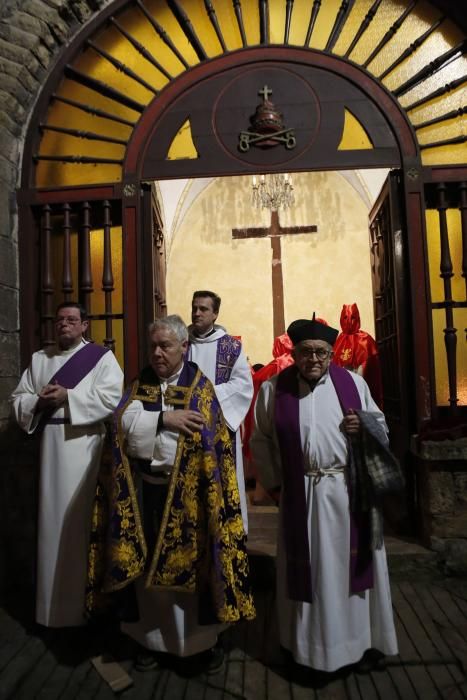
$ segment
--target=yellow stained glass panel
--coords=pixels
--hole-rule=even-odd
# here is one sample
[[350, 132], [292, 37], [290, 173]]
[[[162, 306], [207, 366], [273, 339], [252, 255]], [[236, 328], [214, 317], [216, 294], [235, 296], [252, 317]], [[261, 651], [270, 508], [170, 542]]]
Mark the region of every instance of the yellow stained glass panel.
[[444, 339], [445, 338], [444, 329], [446, 326], [446, 318], [444, 309], [435, 309], [432, 313], [435, 374], [436, 402], [439, 406], [449, 405], [449, 386], [447, 364], [446, 351]]
[[[467, 57], [458, 57], [431, 76], [426, 78], [425, 80], [400, 97], [400, 103], [405, 108], [457, 79], [467, 74]], [[413, 115], [411, 110], [410, 115]]]
[[373, 145], [368, 136], [363, 126], [351, 112], [346, 109], [342, 138], [338, 148], [339, 151], [348, 150], [362, 150], [372, 149]]
[[[419, 129], [417, 133], [419, 142], [421, 144], [426, 144], [454, 138], [465, 135], [467, 134], [467, 115], [461, 116], [438, 123]], [[467, 144], [465, 144], [466, 153], [465, 154], [467, 157]]]
[[422, 158], [422, 164], [426, 166], [441, 165], [445, 165], [466, 164], [466, 143], [462, 143], [460, 144], [452, 144], [434, 148], [424, 149], [421, 154]]
[[[427, 242], [431, 299], [433, 303], [442, 302], [445, 298], [443, 281], [440, 275], [440, 260], [441, 252], [439, 215], [437, 210], [427, 210], [426, 217]], [[448, 405], [449, 391], [444, 329], [446, 325], [446, 314], [444, 309], [434, 309], [432, 313], [433, 323], [433, 334], [437, 404], [442, 405]], [[447, 209], [446, 216], [450, 253], [453, 269], [453, 275], [451, 282], [452, 298], [456, 301], [464, 301], [466, 297], [465, 281], [462, 275], [462, 244], [461, 217], [459, 209]], [[467, 309], [454, 309], [454, 326], [457, 330], [457, 361], [458, 397], [463, 405], [467, 404], [467, 349], [465, 341], [465, 329], [467, 325]]]
[[[427, 7], [425, 2], [422, 7], [417, 7], [417, 11], [410, 13], [404, 21], [399, 29], [369, 65], [368, 68], [375, 76], [379, 76], [385, 69], [390, 67], [397, 58], [420, 36], [425, 33], [440, 16], [440, 12], [431, 7]], [[384, 81], [390, 91], [404, 82], [418, 70], [421, 61], [426, 61], [427, 56], [432, 57], [429, 47], [431, 36], [417, 50], [386, 77]]]
[[466, 84], [447, 94], [430, 101], [411, 111], [410, 116], [412, 122], [415, 126], [422, 123], [459, 109], [465, 104], [467, 104], [467, 82]]
[[232, 3], [227, 3], [223, 0], [216, 0], [213, 4], [215, 8], [217, 17], [226, 46], [229, 51], [232, 51], [243, 47], [239, 26]]
[[[103, 259], [103, 230], [95, 229], [90, 232], [91, 256], [91, 273], [94, 291], [91, 296], [90, 315], [104, 314], [105, 310], [105, 296], [102, 289]], [[112, 313], [121, 314], [123, 310], [123, 271], [122, 248], [122, 226], [116, 226], [111, 229], [112, 270], [114, 281], [114, 290], [112, 294]], [[54, 308], [63, 301], [62, 281], [63, 271], [63, 245], [64, 241], [62, 225], [63, 221], [61, 216], [52, 218], [54, 225], [52, 239], [52, 250], [51, 261], [54, 290], [53, 301]], [[70, 253], [72, 285], [73, 289], [72, 296], [74, 302], [78, 299], [78, 234], [76, 229], [77, 219], [75, 214], [71, 218], [72, 229], [70, 233]], [[122, 368], [124, 364], [123, 319], [112, 319], [112, 335], [115, 342], [115, 354]], [[88, 337], [101, 345], [106, 337], [105, 320], [92, 320], [90, 324], [91, 330]]]
[[338, 11], [342, 3], [341, 0], [327, 0], [327, 2], [322, 3], [315, 24], [310, 43], [310, 48], [321, 50], [324, 50], [335, 22]]
[[[58, 95], [108, 113], [125, 120], [136, 124], [140, 116], [140, 112], [121, 104], [110, 98], [106, 97], [100, 93], [79, 84], [66, 78], [61, 84], [57, 92]], [[76, 114], [72, 114], [72, 122], [65, 122], [74, 127], [79, 125], [85, 114], [82, 110], [77, 110]], [[49, 118], [53, 119], [59, 103], [54, 101], [49, 109]], [[105, 124], [113, 124], [116, 123], [105, 119]], [[100, 119], [97, 117], [91, 117], [94, 119]], [[123, 129], [128, 127], [122, 126]], [[112, 126], [112, 129], [117, 128]]]
[[[449, 385], [447, 361], [445, 342], [446, 315], [444, 309], [436, 309], [432, 312], [435, 368], [436, 401], [437, 405], [444, 406], [449, 405]], [[456, 339], [457, 337], [456, 355], [457, 393], [458, 405], [467, 405], [467, 345], [465, 340], [467, 324], [467, 309], [454, 309], [453, 316], [454, 326], [457, 330]]]
[[[124, 347], [123, 324], [123, 320], [119, 319], [114, 319], [112, 322], [112, 335], [115, 342], [115, 356], [121, 368], [124, 369]], [[103, 346], [103, 342], [106, 337], [106, 329], [104, 320], [93, 320], [91, 324], [91, 338], [97, 343]]]
[[[141, 44], [147, 49], [164, 69], [172, 76], [176, 76], [185, 70], [183, 64], [172, 50], [163, 40], [156, 31], [149, 20], [138, 8], [130, 7], [127, 11], [118, 15], [118, 20], [124, 29], [128, 32]], [[148, 10], [150, 15], [154, 17], [154, 2], [145, 0], [144, 5]], [[180, 54], [184, 55], [184, 51], [180, 50]], [[164, 5], [164, 9], [167, 14], [167, 9]], [[144, 65], [148, 63], [143, 59]]]
[[290, 30], [289, 44], [297, 46], [304, 46], [312, 11], [312, 3], [307, 0], [295, 0], [293, 7]]
[[379, 43], [388, 30], [403, 13], [406, 7], [406, 3], [402, 0], [394, 1], [390, 0], [389, 2], [382, 2], [379, 7], [373, 20], [350, 55], [349, 58], [356, 63], [360, 64], [364, 63], [374, 49]]
[[286, 12], [286, 3], [281, 0], [269, 0], [269, 11], [270, 15], [269, 28], [269, 40], [271, 44], [282, 44], [284, 41], [284, 35]]
[[454, 325], [457, 329], [457, 383], [458, 391], [457, 393], [459, 405], [467, 405], [467, 309], [458, 308], [454, 310]]
[[69, 156], [85, 156], [99, 158], [104, 158], [120, 160], [124, 158], [126, 145], [117, 144], [109, 142], [83, 138], [72, 135], [65, 135], [59, 132], [46, 130], [42, 138], [40, 155]]
[[440, 277], [440, 240], [439, 217], [437, 210], [430, 209], [426, 211], [426, 223], [427, 243], [431, 296], [432, 302], [441, 302], [444, 298], [444, 292], [442, 279]]
[[[195, 52], [174, 15], [164, 0], [144, 0], [144, 4], [146, 8], [167, 34], [180, 53], [189, 65], [193, 66], [198, 64], [199, 60]], [[184, 1], [183, 8], [187, 12], [187, 5]]]
[[122, 178], [122, 169], [120, 165], [98, 164], [76, 164], [47, 161], [39, 161], [36, 168], [36, 186], [39, 188], [49, 188], [65, 186], [91, 185], [95, 184], [120, 182]]
[[191, 0], [189, 4], [183, 3], [185, 11], [188, 15], [193, 29], [209, 58], [219, 55], [223, 53], [222, 47], [218, 39], [214, 28], [208, 16], [205, 5], [203, 0]]
[[171, 144], [167, 156], [167, 160], [186, 159], [195, 159], [199, 157], [193, 142], [190, 122], [188, 119], [178, 131]]
[[[124, 157], [125, 148], [140, 117], [140, 113], [66, 78], [57, 90], [60, 95], [133, 122], [128, 126], [56, 101], [51, 100], [47, 121], [52, 125], [109, 136], [126, 142], [121, 145], [89, 140], [45, 131], [40, 144], [40, 155], [108, 158], [118, 161]], [[123, 34], [110, 22], [97, 31], [91, 40], [145, 80], [154, 89], [149, 89], [121, 71], [89, 47], [77, 55], [72, 67], [102, 82], [146, 107], [167, 84], [169, 79], [139, 52]], [[88, 165], [38, 162], [35, 183], [40, 187], [48, 187], [121, 181], [121, 167], [117, 164]], [[115, 18], [126, 32], [150, 52], [174, 79], [186, 69], [175, 53], [164, 41], [138, 6], [132, 4]], [[376, 76], [440, 17], [440, 12], [427, 0], [420, 0], [391, 39], [368, 67]], [[403, 83], [432, 60], [460, 42], [464, 35], [450, 20], [446, 20], [409, 59], [387, 76], [385, 86], [391, 90]], [[353, 62], [363, 63], [370, 52], [408, 7], [407, 0], [384, 0], [379, 6], [375, 16], [350, 57]], [[144, 0], [144, 8], [175, 45], [190, 66], [197, 65], [200, 61], [167, 0]], [[204, 0], [185, 0], [180, 6], [209, 57], [219, 56], [222, 48], [209, 17]], [[424, 80], [400, 98], [401, 106], [406, 106], [467, 73], [467, 57], [461, 56], [451, 61], [449, 65]], [[409, 117], [416, 124], [463, 107], [467, 104], [467, 84], [410, 112]], [[341, 0], [327, 0], [320, 5], [311, 41], [311, 48], [324, 50], [342, 4]], [[213, 0], [214, 10], [229, 51], [243, 48], [233, 2]], [[360, 0], [353, 5], [334, 48], [336, 55], [343, 55], [372, 5], [372, 0]], [[313, 5], [309, 0], [295, 0], [292, 9], [289, 43], [301, 47], [304, 43]], [[435, 165], [465, 163], [465, 143], [452, 146], [422, 150], [423, 165]], [[419, 131], [417, 135], [422, 144], [464, 135], [466, 118], [459, 118]], [[283, 44], [287, 3], [282, 0], [270, 0], [268, 8], [270, 43], [277, 45]], [[255, 0], [242, 0], [241, 8], [248, 46], [257, 46], [260, 40], [259, 3]], [[182, 148], [178, 138], [169, 157]]]
[[[432, 303], [444, 301], [444, 288], [443, 281], [440, 275], [441, 251], [439, 213], [434, 209], [427, 209], [426, 214], [427, 247], [428, 252], [430, 283]], [[465, 300], [465, 282], [462, 276], [462, 246], [461, 217], [459, 209], [446, 209], [446, 218], [450, 253], [453, 270], [453, 275], [451, 282], [452, 296], [454, 300], [460, 301]]]
[[[91, 267], [94, 291], [91, 298], [91, 314], [103, 314], [105, 311], [105, 294], [102, 288], [102, 280], [104, 265], [104, 234], [103, 229], [93, 229], [90, 236], [91, 256]], [[112, 273], [114, 284], [114, 290], [112, 293], [112, 312], [117, 314], [122, 313], [123, 307], [123, 281], [122, 272], [123, 268], [122, 247], [122, 230], [121, 226], [116, 226], [111, 228], [111, 249]]]
[[[81, 109], [57, 100], [53, 103], [52, 108], [47, 121], [47, 125], [52, 125], [89, 132], [107, 137], [125, 141], [127, 142], [131, 136], [133, 127], [132, 126], [120, 123], [107, 118], [85, 112]], [[76, 96], [70, 99], [76, 100]]]
[[90, 47], [80, 55], [73, 65], [74, 68], [94, 79], [103, 83], [134, 100], [143, 107], [147, 105], [155, 96], [153, 92], [141, 85], [134, 79], [126, 75], [115, 67], [108, 61], [100, 57], [96, 51]]
[[[93, 38], [93, 43], [99, 48], [105, 51], [156, 90], [160, 91], [169, 82], [169, 78], [149, 60], [139, 52], [127, 38], [123, 36], [116, 27], [110, 26]], [[118, 19], [119, 23], [127, 32], [131, 36], [145, 47], [152, 56], [160, 63], [157, 55], [153, 54], [152, 48], [145, 35], [138, 31], [138, 26], [132, 17], [133, 21]], [[139, 93], [134, 88], [127, 94], [138, 101], [143, 101], [146, 91]], [[138, 85], [130, 76], [127, 81], [130, 87], [133, 82]], [[147, 34], [150, 27], [143, 25]], [[155, 95], [149, 92], [150, 99]], [[104, 57], [103, 62], [109, 63]], [[146, 39], [147, 43], [143, 43]]]

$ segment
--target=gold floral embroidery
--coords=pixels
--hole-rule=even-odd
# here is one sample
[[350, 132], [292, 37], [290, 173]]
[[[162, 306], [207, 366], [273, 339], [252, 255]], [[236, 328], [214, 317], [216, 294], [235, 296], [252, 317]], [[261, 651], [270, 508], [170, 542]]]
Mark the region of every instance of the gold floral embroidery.
[[[211, 383], [198, 371], [190, 387], [170, 387], [170, 401], [200, 411], [205, 422], [203, 430], [191, 438], [180, 436], [168, 490], [168, 494], [154, 552], [148, 561], [131, 471], [125, 453], [120, 449], [121, 458], [101, 488], [101, 500], [105, 500], [105, 493], [110, 494], [109, 500], [113, 505], [113, 527], [108, 565], [103, 581], [104, 590], [117, 590], [145, 571], [146, 585], [200, 593], [209, 586], [217, 619], [221, 622], [234, 622], [241, 619], [253, 619], [255, 612], [249, 581], [249, 573], [232, 441]], [[125, 443], [121, 429], [121, 414], [132, 398], [140, 397], [144, 388], [145, 402], [157, 396], [157, 388], [135, 384], [121, 412], [114, 447], [117, 451]], [[99, 578], [96, 565], [103, 540], [93, 539], [91, 549], [94, 562], [90, 580], [95, 589]], [[94, 526], [103, 525], [96, 512]]]

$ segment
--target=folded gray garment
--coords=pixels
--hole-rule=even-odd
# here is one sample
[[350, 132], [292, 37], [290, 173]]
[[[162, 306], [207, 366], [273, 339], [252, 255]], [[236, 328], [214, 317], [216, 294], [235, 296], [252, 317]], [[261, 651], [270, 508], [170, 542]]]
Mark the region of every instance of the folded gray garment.
[[377, 414], [367, 411], [357, 410], [362, 425], [361, 440], [361, 456], [372, 485], [374, 493], [378, 497], [390, 492], [404, 490], [404, 477], [398, 460], [389, 448], [386, 432], [377, 419]]

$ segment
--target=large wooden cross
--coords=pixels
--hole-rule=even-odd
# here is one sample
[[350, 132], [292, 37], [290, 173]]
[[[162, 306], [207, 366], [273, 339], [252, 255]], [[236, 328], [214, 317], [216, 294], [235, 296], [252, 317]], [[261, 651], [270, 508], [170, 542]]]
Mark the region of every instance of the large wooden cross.
[[271, 213], [271, 223], [269, 228], [261, 227], [252, 227], [232, 230], [233, 239], [243, 239], [265, 237], [269, 237], [271, 241], [272, 255], [272, 286], [273, 308], [273, 322], [274, 338], [285, 332], [284, 297], [283, 290], [282, 260], [281, 257], [281, 236], [293, 234], [313, 233], [317, 231], [317, 225], [303, 226], [281, 227], [279, 220], [278, 212], [274, 210]]

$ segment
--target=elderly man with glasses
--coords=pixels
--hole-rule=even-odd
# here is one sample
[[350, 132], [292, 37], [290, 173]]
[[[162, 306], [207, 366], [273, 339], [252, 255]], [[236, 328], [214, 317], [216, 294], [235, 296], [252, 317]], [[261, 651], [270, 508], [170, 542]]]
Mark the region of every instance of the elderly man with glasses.
[[24, 432], [41, 435], [40, 458], [36, 617], [37, 623], [50, 627], [78, 626], [85, 623], [85, 591], [87, 576], [87, 557], [93, 500], [105, 433], [104, 421], [111, 415], [122, 395], [123, 374], [113, 353], [108, 349], [85, 340], [84, 335], [88, 326], [86, 311], [80, 304], [69, 301], [57, 306], [55, 322], [56, 343], [33, 354], [30, 366], [26, 369], [10, 399], [15, 419]]
[[255, 430], [250, 444], [254, 459], [260, 470], [262, 483], [273, 493], [280, 491], [280, 522], [277, 561], [277, 597], [280, 639], [291, 660], [318, 673], [333, 672], [346, 665], [355, 664], [364, 672], [381, 661], [384, 654], [397, 654], [397, 648], [379, 506], [372, 499], [374, 492], [368, 483], [368, 475], [362, 475], [351, 458], [361, 455], [364, 422], [368, 420], [378, 434], [384, 456], [394, 459], [387, 448], [387, 429], [384, 417], [375, 403], [363, 378], [332, 363], [333, 346], [339, 331], [317, 321], [314, 316], [312, 320], [297, 320], [286, 329], [294, 345], [293, 354], [295, 363], [262, 385], [257, 399], [255, 413]]
[[245, 535], [242, 522], [232, 441], [212, 384], [195, 363], [187, 361], [188, 329], [178, 315], [155, 319], [149, 326], [149, 364], [126, 391], [114, 416], [113, 457], [110, 475], [103, 472], [102, 488], [106, 498], [97, 498], [90, 561], [89, 609], [96, 612], [101, 604], [101, 592], [116, 593], [125, 622], [122, 629], [139, 644], [135, 667], [142, 672], [173, 663], [184, 673], [202, 669], [216, 674], [223, 666], [223, 649], [217, 643], [218, 634], [226, 624], [254, 617], [254, 606], [249, 585]]

